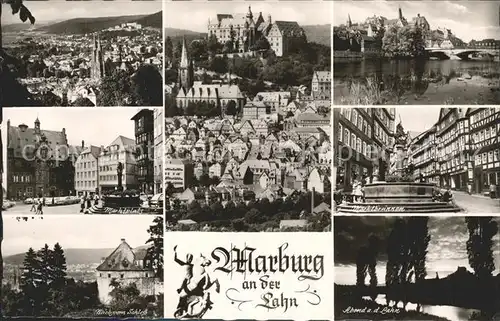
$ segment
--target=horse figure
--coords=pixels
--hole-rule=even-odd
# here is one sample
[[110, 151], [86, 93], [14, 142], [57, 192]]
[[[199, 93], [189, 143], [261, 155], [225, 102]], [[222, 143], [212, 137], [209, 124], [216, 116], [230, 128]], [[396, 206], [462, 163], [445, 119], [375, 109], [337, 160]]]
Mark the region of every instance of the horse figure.
[[194, 260], [193, 265], [193, 274], [190, 280], [189, 280], [181, 287], [179, 302], [173, 317], [180, 318], [200, 318], [211, 308], [213, 303], [210, 299], [210, 295], [209, 291], [214, 284], [216, 287], [215, 289], [218, 294], [220, 290], [220, 285], [217, 279], [211, 281], [210, 277], [205, 268], [211, 264], [211, 261], [207, 259], [202, 255], [200, 253], [200, 257]]

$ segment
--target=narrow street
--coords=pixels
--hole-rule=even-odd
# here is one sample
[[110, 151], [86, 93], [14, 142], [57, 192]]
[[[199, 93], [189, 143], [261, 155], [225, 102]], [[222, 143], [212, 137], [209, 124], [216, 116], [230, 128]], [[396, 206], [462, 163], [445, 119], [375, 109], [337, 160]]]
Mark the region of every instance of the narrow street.
[[[43, 215], [61, 215], [76, 214], [80, 214], [80, 204], [73, 204], [71, 205], [49, 206], [43, 207]], [[23, 214], [21, 215], [35, 215], [35, 213], [31, 211], [31, 204], [17, 203], [15, 206], [6, 210], [2, 211], [5, 216], [10, 214], [15, 215]]]
[[474, 214], [500, 214], [500, 199], [492, 199], [482, 196], [474, 194], [470, 195], [464, 192], [453, 191], [453, 198], [456, 204], [460, 207], [464, 209], [467, 213]]

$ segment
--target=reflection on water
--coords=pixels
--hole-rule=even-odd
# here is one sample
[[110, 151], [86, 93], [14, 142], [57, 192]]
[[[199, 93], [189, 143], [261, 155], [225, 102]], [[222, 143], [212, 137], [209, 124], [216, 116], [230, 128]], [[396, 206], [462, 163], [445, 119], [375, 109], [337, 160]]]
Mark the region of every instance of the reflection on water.
[[[422, 305], [421, 312], [445, 318], [451, 321], [469, 321], [471, 314], [478, 310], [450, 306]], [[439, 264], [436, 262], [428, 264], [427, 273], [429, 278], [435, 277], [437, 274], [441, 279], [456, 271], [456, 266], [468, 266], [465, 259], [456, 259], [454, 260], [447, 260]], [[334, 274], [334, 283], [342, 285], [352, 285], [356, 284], [356, 264], [344, 264], [342, 265], [335, 265]], [[377, 277], [379, 281], [379, 285], [384, 285], [385, 283], [386, 262], [380, 262], [377, 264], [376, 271]], [[381, 294], [376, 299], [377, 304], [386, 305], [385, 295]], [[412, 303], [408, 303], [405, 310], [417, 310], [417, 304]], [[398, 307], [402, 308], [402, 304], [399, 303]], [[364, 298], [368, 300], [372, 300], [368, 297]], [[451, 268], [455, 265], [455, 269]]]
[[474, 61], [452, 60], [444, 60], [440, 61], [432, 60], [372, 60], [350, 61], [339, 62], [336, 60], [334, 64], [334, 79], [340, 79], [350, 77], [363, 77], [376, 76], [380, 78], [384, 75], [414, 76], [421, 79], [424, 75], [429, 76], [440, 74], [444, 76], [457, 77], [457, 72], [463, 72], [468, 71], [472, 72], [485, 71], [483, 72], [492, 71], [490, 72], [498, 71], [498, 63], [491, 61]]
[[[372, 103], [388, 103], [393, 102], [410, 104], [453, 103], [494, 103], [500, 101], [499, 97], [494, 88], [499, 88], [500, 74], [497, 61], [473, 61], [451, 60], [438, 61], [428, 60], [375, 60], [343, 61], [336, 59], [334, 65], [335, 98], [344, 99], [348, 96], [359, 95], [379, 96], [372, 91], [389, 94], [385, 101]], [[358, 90], [352, 90], [352, 84], [362, 84], [368, 92], [360, 94]], [[344, 101], [337, 102], [350, 103]]]
[[[460, 308], [461, 307], [447, 306], [440, 306], [426, 305], [422, 305], [420, 312], [440, 317], [445, 318], [451, 321], [469, 321], [471, 316], [474, 312], [478, 312], [477, 310]], [[375, 301], [379, 304], [383, 305], [387, 304], [385, 297], [385, 295], [378, 295]], [[406, 304], [406, 311], [417, 311], [417, 304], [411, 303]], [[372, 300], [368, 296], [363, 298], [367, 300]], [[402, 304], [399, 303], [398, 307], [402, 308]]]

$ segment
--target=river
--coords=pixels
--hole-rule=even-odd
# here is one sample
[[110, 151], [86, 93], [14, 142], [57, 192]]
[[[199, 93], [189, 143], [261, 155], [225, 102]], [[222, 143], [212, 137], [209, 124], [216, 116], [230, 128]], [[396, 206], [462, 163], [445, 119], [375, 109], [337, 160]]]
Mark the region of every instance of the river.
[[[468, 237], [468, 231], [463, 217], [431, 217], [429, 221], [429, 233], [431, 237], [428, 248], [428, 253], [426, 259], [427, 278], [443, 278], [455, 272], [458, 267], [463, 267], [472, 272], [468, 260], [466, 245]], [[422, 312], [445, 318], [451, 321], [468, 321], [470, 316], [475, 310], [467, 309], [451, 306], [444, 306], [426, 305], [422, 307]], [[352, 285], [356, 284], [356, 265], [350, 263], [342, 264], [336, 263], [334, 270], [334, 279], [336, 284], [343, 285]], [[495, 267], [494, 275], [500, 273], [500, 233], [493, 238], [494, 244], [493, 249], [493, 256]], [[379, 285], [385, 285], [386, 262], [381, 261], [377, 263], [376, 272]], [[385, 305], [386, 301], [384, 295], [380, 295], [376, 299], [377, 303]], [[416, 304], [408, 304], [406, 309], [416, 309]], [[500, 223], [500, 219], [496, 221]]]
[[[354, 60], [335, 58], [334, 63], [334, 99], [336, 104], [418, 104], [500, 104], [500, 71], [499, 62], [482, 60], [424, 60], [420, 61], [410, 60]], [[377, 90], [370, 84], [370, 80], [379, 85]], [[362, 84], [361, 88], [354, 86], [353, 90], [352, 84]]]
[[[476, 310], [460, 308], [461, 307], [447, 306], [423, 305], [421, 312], [445, 318], [451, 321], [468, 321], [471, 314]], [[346, 264], [344, 265], [335, 265], [334, 276], [336, 284], [345, 285], [352, 285], [356, 283], [356, 268], [355, 264]], [[432, 277], [438, 273], [440, 278], [452, 273], [457, 269], [451, 270], [450, 267], [454, 264], [451, 261], [446, 263], [440, 268], [435, 266], [433, 267], [428, 267], [428, 275]], [[385, 268], [386, 262], [379, 262], [377, 266], [377, 276], [380, 285], [384, 285], [385, 275]], [[381, 294], [377, 297], [376, 302], [382, 305], [386, 305], [385, 295]], [[406, 307], [407, 310], [416, 310], [417, 305], [413, 303], [409, 303]]]

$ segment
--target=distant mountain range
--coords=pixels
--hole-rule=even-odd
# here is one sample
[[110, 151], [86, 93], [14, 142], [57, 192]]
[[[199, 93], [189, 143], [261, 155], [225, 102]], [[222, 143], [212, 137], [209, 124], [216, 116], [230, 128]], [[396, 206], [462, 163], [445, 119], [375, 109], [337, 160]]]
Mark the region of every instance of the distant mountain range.
[[[325, 25], [310, 25], [302, 26], [309, 42], [313, 42], [327, 46], [331, 46], [331, 26], [327, 24]], [[207, 37], [207, 33], [203, 33], [189, 30], [172, 28], [165, 28], [165, 36], [169, 36], [173, 42], [177, 42], [179, 40], [183, 37], [185, 37], [187, 42], [197, 39], [203, 38]]]
[[[162, 28], [162, 10], [156, 13], [147, 15], [132, 15], [108, 17], [84, 18], [76, 18], [53, 23], [46, 23], [40, 26], [35, 25], [35, 30], [47, 33], [56, 34], [82, 34], [95, 32], [112, 27], [124, 23], [130, 23], [135, 22], [140, 23], [143, 27]], [[13, 32], [26, 30], [33, 27], [28, 23], [16, 23], [14, 24], [3, 26], [4, 32]]]
[[[67, 261], [67, 265], [86, 264], [91, 264], [100, 263], [102, 258], [109, 256], [116, 248], [109, 248], [107, 249], [64, 249], [64, 253]], [[22, 265], [25, 257], [25, 253], [21, 253], [13, 255], [2, 258], [5, 264], [16, 265]], [[148, 247], [147, 245], [143, 245], [134, 249], [135, 250], [143, 249]]]

